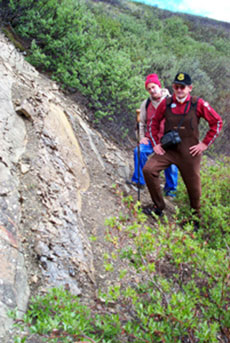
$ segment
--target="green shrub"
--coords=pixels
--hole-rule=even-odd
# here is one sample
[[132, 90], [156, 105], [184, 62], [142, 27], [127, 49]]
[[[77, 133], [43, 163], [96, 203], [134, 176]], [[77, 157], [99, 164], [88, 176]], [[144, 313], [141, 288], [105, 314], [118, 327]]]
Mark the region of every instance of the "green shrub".
[[[222, 161], [214, 161], [203, 158], [201, 172], [202, 187], [201, 208], [201, 228], [200, 234], [205, 237], [206, 242], [212, 247], [216, 249], [226, 247], [226, 243], [230, 247], [230, 196], [227, 190], [230, 189], [230, 164], [229, 158], [225, 157]], [[179, 219], [182, 219], [188, 216], [188, 197], [182, 180], [179, 184], [179, 189], [178, 196], [175, 201], [180, 209]]]
[[[117, 336], [120, 332], [120, 328], [117, 324], [118, 319], [116, 315], [104, 316], [97, 315], [93, 316], [89, 308], [80, 304], [78, 297], [74, 296], [67, 291], [61, 288], [53, 288], [44, 296], [38, 296], [32, 299], [28, 310], [24, 318], [23, 324], [19, 321], [17, 325], [21, 328], [27, 326], [31, 335], [39, 335], [44, 342], [75, 342], [80, 340], [98, 342], [106, 343], [108, 342], [113, 343], [117, 342], [112, 338]], [[15, 338], [15, 342], [19, 343], [27, 341], [28, 334], [25, 332]], [[14, 316], [14, 312], [10, 315]]]

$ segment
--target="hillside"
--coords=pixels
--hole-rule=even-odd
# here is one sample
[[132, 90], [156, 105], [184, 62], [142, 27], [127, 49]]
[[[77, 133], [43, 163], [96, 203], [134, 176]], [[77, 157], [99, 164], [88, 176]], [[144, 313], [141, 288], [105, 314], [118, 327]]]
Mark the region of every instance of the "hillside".
[[115, 141], [130, 146], [129, 138], [134, 139], [135, 116], [135, 110], [146, 96], [143, 85], [146, 75], [152, 72], [158, 73], [163, 85], [171, 89], [171, 83], [178, 70], [183, 70], [192, 75], [194, 89], [193, 93], [199, 95], [209, 102], [222, 116], [225, 122], [224, 128], [218, 141], [215, 146], [215, 151], [219, 153], [230, 154], [226, 143], [229, 137], [229, 90], [226, 86], [229, 80], [230, 60], [230, 39], [229, 24], [205, 18], [189, 15], [172, 13], [154, 7], [127, 1], [79, 1], [68, 0], [67, 5], [62, 2], [54, 4], [52, 0], [44, 2], [41, 0], [35, 4], [32, 0], [28, 1], [26, 7], [22, 0], [10, 6], [8, 1], [2, 1], [1, 11], [2, 23], [6, 24], [4, 29], [14, 40], [26, 56], [27, 60], [39, 70], [47, 73], [75, 98], [87, 105], [90, 120], [99, 131], [105, 126], [104, 134], [109, 133], [113, 136]]
[[[173, 11], [165, 10], [161, 9], [156, 6], [151, 6], [154, 7], [154, 11], [157, 11], [158, 13], [159, 18], [163, 18], [161, 19], [168, 18], [174, 16], [181, 17], [188, 21], [192, 22], [197, 28], [202, 26], [204, 30], [205, 25], [207, 28], [212, 29], [216, 30], [215, 32], [219, 31], [220, 28], [221, 32], [223, 30], [229, 32], [230, 30], [230, 23], [206, 17], [205, 17], [198, 15], [193, 15], [185, 13]], [[104, 1], [107, 2], [116, 4], [112, 1]], [[141, 7], [145, 3], [140, 1], [138, 2], [142, 4]], [[146, 5], [149, 10], [151, 7], [150, 5]], [[117, 4], [119, 3], [117, 0]]]

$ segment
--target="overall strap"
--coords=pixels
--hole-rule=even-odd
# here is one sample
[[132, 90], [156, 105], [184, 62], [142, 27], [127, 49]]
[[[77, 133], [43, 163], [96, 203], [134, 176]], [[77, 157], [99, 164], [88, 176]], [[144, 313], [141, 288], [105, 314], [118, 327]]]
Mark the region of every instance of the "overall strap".
[[180, 128], [185, 118], [185, 115], [188, 113], [186, 113], [188, 106], [190, 102], [191, 101], [187, 101], [184, 112], [180, 121], [177, 127], [177, 130]]

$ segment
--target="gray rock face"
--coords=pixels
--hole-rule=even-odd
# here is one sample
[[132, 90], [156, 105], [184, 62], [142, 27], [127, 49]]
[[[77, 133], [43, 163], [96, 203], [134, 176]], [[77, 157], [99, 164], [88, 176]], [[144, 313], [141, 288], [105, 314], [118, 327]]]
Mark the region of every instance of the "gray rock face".
[[8, 329], [11, 325], [11, 319], [7, 316], [7, 311], [18, 306], [19, 312], [25, 310], [29, 294], [29, 288], [26, 281], [27, 277], [19, 235], [19, 229], [21, 217], [20, 203], [19, 200], [20, 195], [18, 190], [20, 182], [17, 172], [17, 164], [25, 151], [26, 135], [26, 127], [24, 121], [15, 113], [11, 96], [11, 90], [14, 79], [12, 67], [8, 63], [8, 59], [3, 38], [1, 36], [0, 41], [0, 48], [1, 52], [0, 61], [0, 73], [2, 76], [0, 80], [0, 106], [1, 110], [0, 123], [1, 126], [0, 135], [1, 148], [0, 153], [0, 206], [1, 210], [0, 215], [0, 337], [2, 341]]
[[[92, 236], [104, 237], [105, 233], [104, 219], [118, 211], [111, 188], [113, 182], [120, 185], [129, 175], [129, 167], [127, 156], [122, 155], [111, 142], [106, 141], [88, 125], [85, 114], [77, 105], [64, 97], [55, 83], [38, 74], [4, 37], [0, 34], [0, 72], [2, 76], [0, 82], [0, 145], [0, 270], [0, 342], [10, 343], [9, 335], [12, 323], [7, 314], [7, 310], [17, 308], [22, 315], [26, 309], [30, 293], [45, 292], [51, 287], [62, 286], [79, 295], [96, 290], [103, 248], [99, 241], [92, 247], [88, 237]], [[93, 256], [97, 250], [99, 258]]]
[[[52, 102], [39, 86], [39, 75], [33, 68], [29, 66], [10, 44], [0, 36], [0, 72], [2, 76], [0, 83], [1, 130], [0, 135], [1, 146], [0, 157], [0, 204], [1, 208], [0, 219], [0, 309], [0, 338], [7, 340], [6, 335], [12, 323], [7, 314], [8, 310], [17, 307], [20, 314], [25, 311], [29, 296], [29, 286], [31, 274], [35, 281], [43, 278], [44, 289], [55, 286], [62, 285], [69, 288], [73, 294], [81, 294], [76, 275], [83, 270], [82, 279], [86, 273], [92, 274], [92, 256], [87, 256], [87, 250], [91, 254], [88, 240], [84, 235], [79, 217], [79, 213], [81, 205], [80, 191], [87, 188], [89, 180], [79, 146], [72, 129], [61, 107], [56, 104], [55, 96], [51, 93]], [[37, 279], [30, 267], [30, 257], [38, 266]], [[31, 257], [26, 253], [27, 249], [31, 251]], [[48, 89], [53, 86], [47, 82]]]

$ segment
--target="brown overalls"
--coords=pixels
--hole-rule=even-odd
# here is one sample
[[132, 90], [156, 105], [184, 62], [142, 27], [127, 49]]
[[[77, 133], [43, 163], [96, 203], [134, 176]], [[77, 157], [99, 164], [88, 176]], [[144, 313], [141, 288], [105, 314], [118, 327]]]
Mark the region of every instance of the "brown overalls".
[[[159, 155], [155, 154], [148, 160], [143, 169], [143, 173], [153, 202], [159, 210], [163, 210], [165, 207], [165, 203], [161, 192], [159, 174], [163, 170], [170, 166], [168, 165], [175, 164], [180, 171], [182, 177], [187, 189], [190, 201], [191, 208], [195, 210], [195, 212], [199, 213], [200, 205], [201, 188], [200, 177], [200, 167], [201, 155], [192, 156], [189, 151], [189, 147], [190, 147], [199, 143], [199, 132], [198, 128], [199, 120], [196, 114], [197, 97], [191, 97], [191, 105], [189, 111], [185, 115], [183, 123], [179, 129], [179, 133], [182, 140], [174, 149], [168, 149], [164, 155]], [[165, 114], [165, 132], [172, 129], [177, 129], [179, 123], [183, 115], [173, 114], [170, 107], [171, 99], [167, 99], [167, 104]]]

